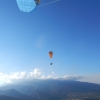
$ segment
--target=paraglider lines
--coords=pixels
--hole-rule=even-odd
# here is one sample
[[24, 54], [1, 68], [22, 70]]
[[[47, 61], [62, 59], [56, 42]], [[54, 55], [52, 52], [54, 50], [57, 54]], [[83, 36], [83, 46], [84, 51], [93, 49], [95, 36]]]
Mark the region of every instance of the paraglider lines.
[[55, 0], [53, 1], [48, 3], [38, 6], [39, 7], [45, 6], [59, 1], [61, 0]]

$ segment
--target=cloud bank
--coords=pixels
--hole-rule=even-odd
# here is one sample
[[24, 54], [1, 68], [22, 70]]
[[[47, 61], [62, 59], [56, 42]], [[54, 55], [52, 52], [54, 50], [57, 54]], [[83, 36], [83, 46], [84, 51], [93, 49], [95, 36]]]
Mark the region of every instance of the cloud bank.
[[36, 68], [31, 72], [25, 72], [27, 71], [19, 72], [11, 72], [9, 75], [7, 74], [0, 73], [0, 82], [5, 83], [14, 83], [12, 82], [16, 81], [20, 80], [18, 81], [23, 80], [37, 79], [59, 79], [63, 80], [61, 79], [70, 80], [68, 79], [73, 80], [77, 80], [83, 77], [77, 76], [70, 76], [66, 75], [62, 77], [58, 77], [54, 75], [54, 72], [51, 72], [51, 75], [48, 75], [46, 76], [42, 74], [42, 70], [37, 68]]
[[12, 72], [8, 75], [9, 74], [0, 73], [0, 84], [7, 83], [12, 83], [17, 81], [21, 81], [35, 79], [48, 79], [63, 80], [76, 80], [86, 82], [96, 83], [100, 83], [100, 75], [97, 75], [85, 77], [86, 76], [82, 77], [84, 76], [79, 76], [75, 75], [71, 76], [67, 75], [59, 77], [57, 76], [55, 76], [55, 72], [51, 72], [51, 75], [46, 75], [48, 76], [43, 75], [42, 70], [37, 68], [35, 68], [32, 72], [28, 72], [24, 71], [20, 72]]

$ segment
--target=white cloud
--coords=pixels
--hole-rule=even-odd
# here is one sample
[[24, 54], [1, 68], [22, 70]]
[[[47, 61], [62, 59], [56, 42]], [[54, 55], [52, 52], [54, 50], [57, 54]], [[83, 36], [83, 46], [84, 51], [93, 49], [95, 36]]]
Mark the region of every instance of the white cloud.
[[42, 74], [41, 79], [45, 79], [46, 77], [47, 76], [43, 75]]
[[0, 74], [0, 82], [5, 82], [10, 83], [16, 80], [22, 80], [27, 79], [38, 78], [42, 77], [40, 75], [42, 74], [40, 69], [37, 68], [32, 71], [33, 72], [28, 72], [28, 73], [24, 71], [22, 72], [11, 72], [10, 75], [5, 74], [1, 73]]
[[100, 75], [96, 75], [88, 77], [84, 77], [75, 75], [71, 76], [67, 75], [61, 77], [55, 76], [54, 72], [51, 73], [51, 75], [48, 75], [46, 76], [42, 74], [42, 70], [37, 68], [35, 68], [32, 72], [28, 72], [24, 71], [20, 72], [12, 72], [8, 75], [6, 74], [0, 73], [0, 84], [5, 83], [11, 83], [15, 81], [20, 81], [34, 79], [50, 79], [65, 80], [77, 80], [86, 82], [99, 83], [100, 83]]
[[35, 78], [39, 78], [42, 73], [40, 69], [36, 68], [33, 72], [29, 72], [29, 76]]
[[24, 72], [26, 71], [20, 72], [11, 72], [10, 75], [5, 74], [1, 73], [0, 74], [0, 82], [13, 83], [11, 82], [23, 80], [34, 79], [75, 79], [73, 78], [78, 79], [78, 77], [73, 76], [72, 77], [65, 75], [67, 76], [62, 77], [58, 77], [54, 75], [54, 72], [51, 73], [51, 75], [48, 75], [46, 76], [42, 74], [42, 70], [37, 68], [36, 68], [31, 72]]
[[49, 75], [48, 74], [47, 79], [54, 78], [53, 75]]
[[62, 78], [72, 80], [78, 80], [84, 78], [81, 76], [76, 76], [78, 75], [70, 76], [66, 75]]

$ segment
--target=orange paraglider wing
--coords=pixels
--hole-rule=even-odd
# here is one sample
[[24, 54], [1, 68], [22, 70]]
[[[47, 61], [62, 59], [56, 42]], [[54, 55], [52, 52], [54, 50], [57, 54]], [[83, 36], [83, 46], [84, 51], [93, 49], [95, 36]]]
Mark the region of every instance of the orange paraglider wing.
[[50, 58], [52, 58], [53, 54], [53, 52], [51, 50], [49, 53]]

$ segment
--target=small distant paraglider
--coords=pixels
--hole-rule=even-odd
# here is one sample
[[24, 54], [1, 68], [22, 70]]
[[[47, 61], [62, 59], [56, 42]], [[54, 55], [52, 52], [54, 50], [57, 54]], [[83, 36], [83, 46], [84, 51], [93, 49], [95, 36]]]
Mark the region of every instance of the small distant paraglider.
[[39, 7], [47, 5], [58, 1], [60, 0], [55, 0], [51, 2], [38, 6], [40, 3], [40, 0], [16, 0], [18, 6], [21, 11], [26, 12], [32, 12], [37, 6]]
[[[51, 50], [49, 53], [49, 56], [52, 60], [53, 54], [53, 52]], [[54, 64], [52, 63], [51, 61], [50, 65]]]

